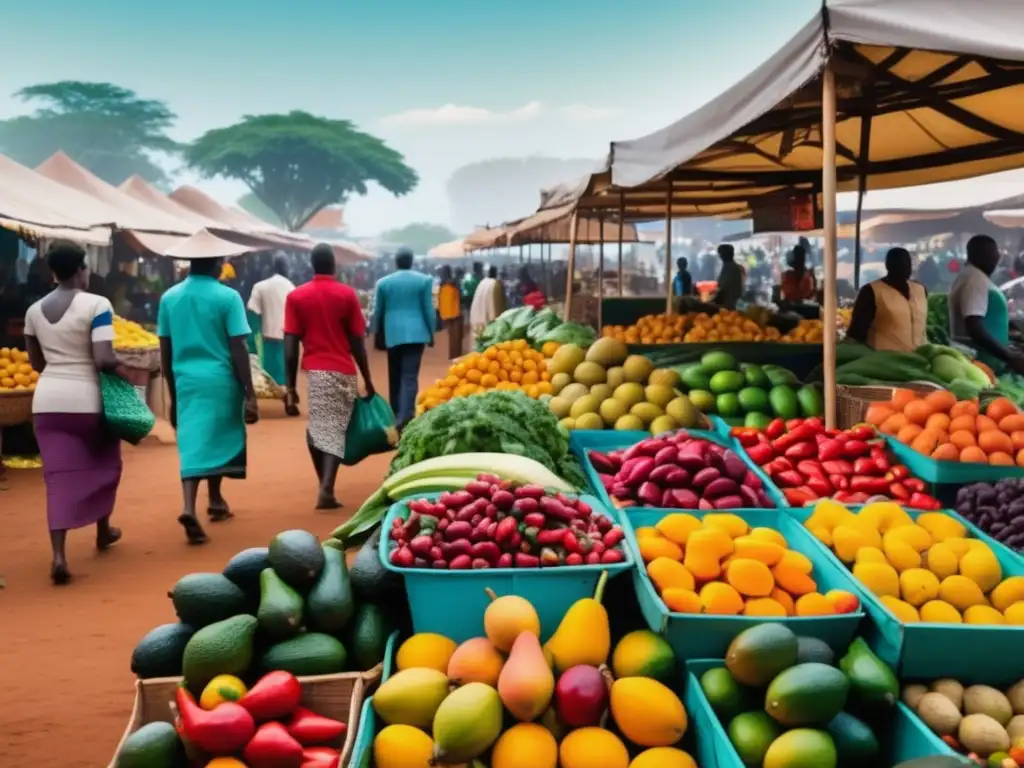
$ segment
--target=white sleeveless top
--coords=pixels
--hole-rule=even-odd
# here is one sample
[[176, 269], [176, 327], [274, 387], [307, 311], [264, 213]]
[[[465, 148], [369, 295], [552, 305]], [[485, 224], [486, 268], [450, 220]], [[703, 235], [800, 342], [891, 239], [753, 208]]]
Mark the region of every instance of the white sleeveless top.
[[81, 292], [74, 296], [64, 315], [56, 323], [51, 323], [42, 312], [42, 299], [30, 306], [25, 317], [24, 334], [35, 338], [41, 348], [46, 365], [38, 380], [33, 399], [33, 413], [102, 413], [102, 405], [98, 375], [93, 358], [92, 343], [113, 341], [113, 310], [109, 300], [96, 294]]

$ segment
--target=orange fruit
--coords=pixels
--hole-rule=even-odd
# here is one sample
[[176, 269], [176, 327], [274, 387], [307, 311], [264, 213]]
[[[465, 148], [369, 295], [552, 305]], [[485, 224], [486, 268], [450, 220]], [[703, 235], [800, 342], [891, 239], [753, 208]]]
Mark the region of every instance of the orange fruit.
[[890, 403], [895, 410], [904, 411], [907, 405], [920, 399], [918, 395], [912, 390], [900, 388], [893, 389]]
[[931, 458], [941, 461], [957, 461], [960, 457], [960, 449], [954, 443], [950, 442], [938, 446], [931, 454]]
[[964, 401], [958, 401], [950, 410], [950, 416], [954, 419], [965, 415], [973, 417], [979, 415], [979, 408], [977, 402], [972, 400], [966, 400]]
[[924, 425], [934, 413], [934, 408], [927, 402], [923, 400], [915, 400], [910, 402], [904, 407], [903, 413], [910, 423]]
[[927, 402], [939, 413], [948, 414], [957, 402], [955, 395], [946, 390], [939, 390], [929, 393], [924, 399]]
[[1010, 454], [999, 451], [990, 454], [988, 458], [991, 465], [1004, 466], [1015, 466], [1015, 458]]
[[967, 448], [976, 446], [977, 442], [972, 431], [962, 430], [958, 430], [951, 433], [950, 438], [950, 443], [960, 450]]
[[965, 414], [952, 418], [948, 429], [951, 433], [963, 430], [967, 431], [973, 435], [976, 431], [976, 417], [973, 415]]
[[975, 446], [971, 446], [962, 450], [959, 458], [962, 463], [988, 463], [988, 458], [985, 452], [981, 449]]
[[884, 434], [893, 435], [897, 435], [900, 430], [909, 424], [907, 417], [901, 413], [895, 413], [886, 419], [878, 429]]
[[915, 438], [911, 444], [912, 449], [929, 457], [935, 450], [939, 441], [939, 436], [936, 430], [925, 429]]
[[991, 401], [984, 414], [994, 421], [998, 422], [1007, 416], [1018, 414], [1019, 411], [1015, 404], [1007, 398], [1001, 397]]
[[868, 408], [865, 417], [866, 423], [879, 427], [891, 416], [897, 412], [887, 403], [872, 403]]
[[1024, 448], [1017, 453], [1016, 458], [1016, 462], [1018, 467], [1024, 468]]
[[998, 423], [993, 419], [987, 416], [981, 415], [975, 417], [976, 429], [978, 433], [991, 430], [998, 430]]
[[1024, 415], [1018, 414], [1013, 414], [1000, 419], [998, 425], [1000, 430], [1008, 434], [1018, 431], [1024, 430]]
[[1016, 450], [1024, 449], [1024, 430], [1012, 432], [1010, 436]]
[[897, 440], [905, 444], [910, 444], [924, 431], [923, 427], [917, 424], [908, 424], [900, 429], [896, 435]]
[[930, 429], [934, 429], [943, 432], [949, 430], [951, 422], [950, 416], [943, 412], [936, 412], [927, 418], [925, 426]]
[[978, 446], [989, 455], [998, 452], [1009, 454], [1013, 454], [1013, 444], [1011, 438], [1003, 432], [996, 430], [988, 430], [981, 432], [978, 436]]

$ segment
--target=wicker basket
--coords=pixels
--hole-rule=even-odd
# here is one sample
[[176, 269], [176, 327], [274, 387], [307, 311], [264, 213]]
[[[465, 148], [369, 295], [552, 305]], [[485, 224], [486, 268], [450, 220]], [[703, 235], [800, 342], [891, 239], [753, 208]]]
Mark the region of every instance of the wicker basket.
[[115, 349], [115, 354], [119, 362], [126, 367], [154, 372], [160, 370], [160, 349], [158, 345], [153, 347], [127, 348]]
[[8, 393], [0, 394], [0, 428], [11, 427], [30, 421], [32, 417], [32, 409], [33, 391], [15, 391]]
[[925, 394], [941, 389], [938, 385], [927, 382], [910, 382], [896, 385], [858, 386], [837, 385], [837, 427], [841, 429], [848, 429], [863, 421], [864, 417], [869, 406], [873, 403], [890, 401], [894, 390], [898, 388], [907, 389], [921, 394]]
[[[358, 721], [365, 694], [380, 679], [383, 669], [382, 663], [367, 672], [345, 673], [298, 678], [302, 686], [302, 705], [318, 714], [346, 723], [347, 729], [342, 741], [329, 745], [341, 751], [339, 767], [348, 765], [358, 728]], [[172, 706], [181, 677], [136, 680], [136, 692], [132, 714], [108, 768], [115, 768], [122, 748], [129, 736], [144, 725], [154, 722], [174, 722]]]

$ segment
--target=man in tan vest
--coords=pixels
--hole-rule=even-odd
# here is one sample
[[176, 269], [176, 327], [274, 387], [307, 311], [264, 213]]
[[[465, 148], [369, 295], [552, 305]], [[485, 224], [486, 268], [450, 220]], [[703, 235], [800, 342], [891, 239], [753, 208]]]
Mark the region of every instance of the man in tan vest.
[[896, 247], [888, 251], [885, 262], [887, 273], [885, 277], [870, 283], [860, 289], [854, 307], [847, 337], [866, 344], [876, 350], [910, 352], [926, 342], [927, 304], [927, 292], [923, 285], [910, 279], [913, 267], [910, 253], [904, 248]]

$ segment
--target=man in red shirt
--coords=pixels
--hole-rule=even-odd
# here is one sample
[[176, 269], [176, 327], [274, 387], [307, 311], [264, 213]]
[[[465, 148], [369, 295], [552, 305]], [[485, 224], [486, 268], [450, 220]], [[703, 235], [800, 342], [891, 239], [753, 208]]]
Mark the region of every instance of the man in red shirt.
[[334, 253], [329, 245], [321, 243], [313, 249], [311, 258], [314, 275], [312, 281], [295, 289], [286, 298], [284, 327], [287, 392], [286, 406], [293, 410], [297, 401], [296, 388], [300, 341], [302, 346], [302, 367], [307, 376], [308, 396], [307, 443], [320, 484], [316, 508], [322, 510], [341, 508], [334, 491], [337, 473], [345, 454], [346, 433], [358, 393], [356, 371], [362, 376], [366, 397], [375, 393], [367, 359], [364, 341], [366, 329], [361, 307], [354, 290], [336, 280]]

